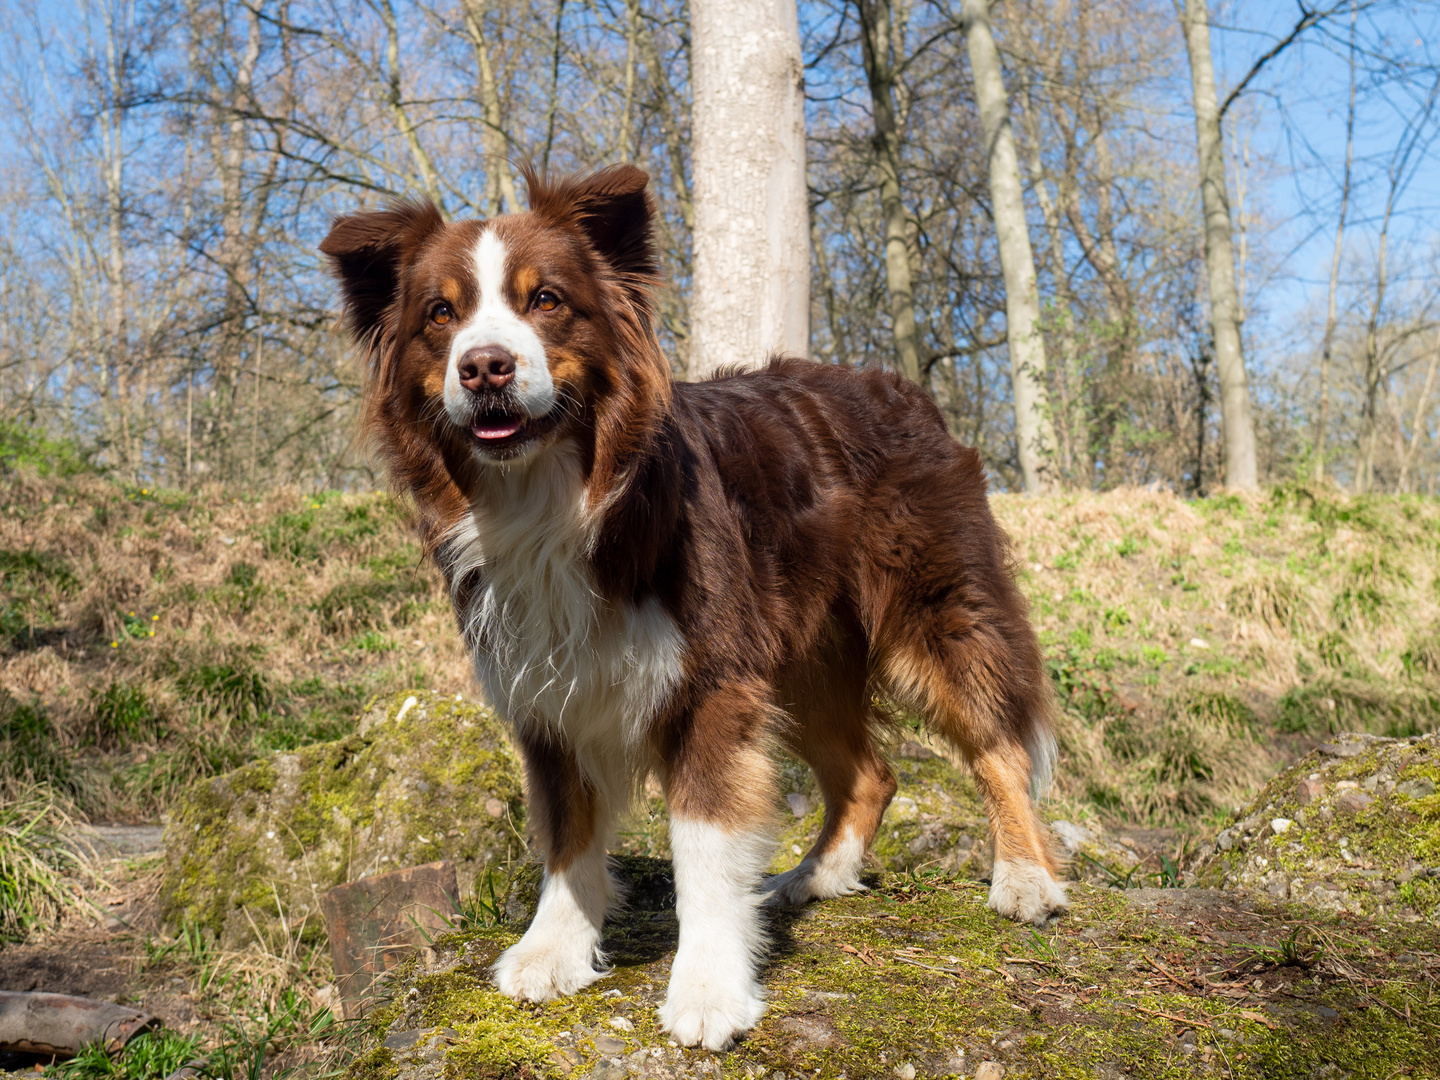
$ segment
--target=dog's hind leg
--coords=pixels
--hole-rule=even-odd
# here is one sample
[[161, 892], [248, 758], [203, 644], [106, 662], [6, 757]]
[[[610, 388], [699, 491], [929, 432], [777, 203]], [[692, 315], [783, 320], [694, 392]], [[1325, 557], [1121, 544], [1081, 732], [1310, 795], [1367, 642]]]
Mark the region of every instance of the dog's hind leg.
[[1019, 921], [1044, 924], [1067, 907], [1065, 892], [1056, 880], [1057, 864], [1034, 808], [1032, 794], [1038, 795], [1047, 782], [1056, 749], [1049, 725], [1049, 701], [1037, 649], [1033, 655], [1022, 640], [1018, 648], [994, 626], [973, 625], [965, 631], [930, 635], [926, 641], [888, 649], [884, 667], [896, 695], [919, 708], [930, 725], [957, 746], [967, 759], [986, 808], [995, 848], [988, 905], [1001, 914]]
[[773, 853], [775, 816], [774, 768], [767, 750], [772, 709], [767, 692], [752, 686], [722, 686], [689, 709], [656, 739], [664, 769], [680, 935], [665, 1001], [659, 1012], [662, 1024], [679, 1043], [721, 1050], [758, 1021], [765, 1009], [763, 992], [754, 974], [766, 943], [758, 909], [760, 878]]
[[894, 776], [875, 746], [870, 733], [877, 720], [872, 716], [866, 682], [866, 661], [863, 650], [848, 663], [832, 663], [797, 685], [793, 704], [782, 694], [794, 719], [789, 741], [792, 749], [813, 769], [825, 803], [824, 823], [815, 844], [797, 867], [764, 882], [770, 904], [798, 906], [808, 901], [852, 894], [865, 889], [860, 879], [865, 855], [897, 787]]
[[599, 947], [605, 915], [616, 895], [607, 864], [606, 848], [613, 821], [613, 813], [582, 773], [571, 751], [541, 735], [528, 737], [522, 732], [518, 741], [526, 766], [530, 823], [545, 854], [546, 865], [536, 914], [522, 939], [499, 956], [493, 970], [498, 989], [508, 996], [538, 1003], [576, 992], [606, 974]]

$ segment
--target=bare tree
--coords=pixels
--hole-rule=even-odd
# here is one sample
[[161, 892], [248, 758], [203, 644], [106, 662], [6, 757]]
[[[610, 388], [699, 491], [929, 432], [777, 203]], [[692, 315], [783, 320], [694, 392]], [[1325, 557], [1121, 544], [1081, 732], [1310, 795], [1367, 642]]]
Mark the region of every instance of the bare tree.
[[857, 0], [863, 57], [871, 99], [874, 128], [874, 150], [885, 231], [885, 268], [897, 370], [914, 382], [921, 382], [922, 367], [913, 291], [913, 275], [909, 246], [910, 221], [903, 201], [900, 171], [900, 134], [896, 103], [897, 56], [903, 55], [903, 40], [896, 40], [890, 0]]
[[991, 205], [1005, 281], [1007, 338], [1012, 374], [1016, 440], [1026, 492], [1041, 493], [1054, 486], [1054, 435], [1046, 386], [1046, 363], [1034, 259], [1026, 221], [1020, 172], [999, 56], [990, 27], [990, 0], [963, 0], [968, 50], [988, 158]]
[[810, 265], [802, 69], [797, 10], [792, 0], [691, 0], [692, 149], [694, 216], [694, 261], [690, 316], [689, 368], [692, 379], [728, 365], [757, 366], [772, 352], [808, 354]]
[[1185, 0], [1181, 20], [1190, 61], [1198, 149], [1197, 160], [1205, 223], [1205, 250], [1215, 361], [1220, 386], [1226, 487], [1243, 490], [1256, 488], [1258, 482], [1254, 424], [1240, 331], [1240, 313], [1232, 245], [1232, 224], [1227, 193], [1219, 111], [1211, 56], [1209, 15], [1206, 0]]

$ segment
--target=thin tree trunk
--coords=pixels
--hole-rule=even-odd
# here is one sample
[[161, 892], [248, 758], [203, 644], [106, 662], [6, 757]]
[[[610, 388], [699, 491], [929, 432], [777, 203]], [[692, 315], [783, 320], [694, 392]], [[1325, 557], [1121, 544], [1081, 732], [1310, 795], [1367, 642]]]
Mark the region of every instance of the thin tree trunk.
[[1404, 493], [1408, 487], [1410, 471], [1423, 428], [1424, 414], [1440, 363], [1440, 340], [1432, 354], [1423, 386], [1416, 400], [1414, 414], [1411, 426], [1411, 436], [1403, 452], [1397, 487], [1398, 493]]
[[900, 177], [900, 146], [895, 104], [895, 53], [892, 39], [890, 0], [857, 0], [862, 34], [862, 51], [872, 103], [875, 158], [880, 180], [881, 207], [885, 230], [885, 267], [897, 371], [910, 380], [928, 386], [928, 378], [922, 382], [918, 326], [915, 313], [909, 245], [909, 220], [902, 196]]
[[439, 173], [433, 159], [420, 140], [417, 127], [404, 102], [400, 61], [398, 20], [390, 0], [378, 0], [374, 8], [381, 17], [386, 29], [386, 63], [384, 103], [405, 142], [420, 176], [425, 192], [432, 202], [444, 212]]
[[1089, 419], [1086, 404], [1084, 368], [1074, 330], [1073, 300], [1065, 261], [1059, 213], [1046, 184], [1040, 148], [1041, 131], [1031, 96], [1031, 86], [1027, 83], [1020, 101], [1023, 122], [1026, 126], [1028, 161], [1033, 186], [1047, 229], [1047, 259], [1055, 288], [1054, 329], [1062, 351], [1060, 384], [1061, 404], [1060, 474], [1074, 485], [1089, 488], [1092, 483]]
[[110, 434], [119, 451], [119, 465], [132, 481], [137, 481], [139, 464], [132, 441], [129, 394], [129, 358], [126, 296], [127, 286], [126, 255], [123, 231], [124, 214], [123, 187], [124, 152], [120, 98], [122, 78], [119, 35], [123, 31], [115, 22], [116, 15], [125, 18], [125, 8], [117, 12], [107, 5], [104, 9], [106, 37], [106, 75], [102, 92], [106, 98], [103, 108], [104, 170], [107, 240], [107, 272], [110, 290], [107, 323], [107, 333], [110, 356], [105, 361], [114, 367], [115, 404], [119, 430]]
[[797, 10], [793, 0], [691, 0], [692, 144], [695, 219], [689, 367], [692, 379], [729, 365], [757, 366], [772, 352], [808, 353], [810, 264], [802, 74]]
[[463, 0], [465, 24], [475, 58], [479, 76], [478, 89], [483, 120], [482, 139], [486, 162], [486, 195], [484, 213], [488, 218], [501, 212], [500, 199], [504, 199], [504, 209], [510, 213], [520, 210], [508, 157], [509, 140], [506, 131], [497, 83], [491, 62], [483, 21], [486, 9], [486, 0]]
[[638, 39], [640, 15], [639, 0], [626, 0], [626, 54], [623, 97], [618, 136], [614, 142], [617, 147], [617, 162], [629, 162], [633, 155], [633, 114], [636, 88]]
[[1196, 120], [1199, 177], [1205, 222], [1205, 253], [1216, 366], [1221, 398], [1225, 485], [1233, 489], [1252, 490], [1258, 485], [1256, 449], [1252, 410], [1241, 340], [1232, 238], [1232, 224], [1226, 189], [1221, 131], [1211, 55], [1207, 0], [1185, 0], [1182, 20], [1192, 73], [1193, 102]]
[[1337, 223], [1328, 288], [1327, 313], [1322, 343], [1319, 372], [1319, 401], [1314, 439], [1314, 457], [1313, 478], [1316, 483], [1323, 481], [1325, 474], [1330, 398], [1329, 376], [1332, 364], [1332, 350], [1337, 321], [1337, 288], [1352, 179], [1353, 157], [1353, 141], [1356, 97], [1355, 32], [1355, 7], [1352, 1], [1346, 150], [1339, 217]]
[[1034, 495], [1055, 487], [1054, 434], [1048, 401], [1044, 341], [1039, 326], [1040, 317], [1038, 287], [1025, 213], [1020, 172], [999, 56], [989, 22], [989, 0], [962, 0], [968, 50], [987, 151], [991, 200], [1006, 291], [1007, 337], [1011, 364], [1017, 447], [1025, 489]]
[[673, 90], [666, 76], [652, 27], [646, 19], [642, 24], [641, 42], [652, 85], [652, 91], [657, 103], [662, 131], [670, 164], [671, 178], [682, 220], [688, 230], [694, 228], [694, 207], [685, 158], [685, 140], [672, 101]]
[[554, 143], [559, 97], [559, 72], [562, 47], [562, 33], [565, 0], [556, 0], [556, 11], [552, 42], [551, 73], [546, 120], [546, 138], [542, 156], [541, 173], [547, 172]]

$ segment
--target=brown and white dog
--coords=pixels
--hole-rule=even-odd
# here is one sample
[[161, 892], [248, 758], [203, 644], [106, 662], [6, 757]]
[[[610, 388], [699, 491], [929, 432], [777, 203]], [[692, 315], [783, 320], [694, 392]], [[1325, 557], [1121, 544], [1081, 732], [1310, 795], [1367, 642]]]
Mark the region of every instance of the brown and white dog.
[[[448, 225], [431, 205], [410, 203], [338, 219], [322, 245], [341, 284], [348, 324], [367, 361], [366, 431], [398, 489], [412, 498], [425, 547], [445, 576], [479, 682], [512, 726], [526, 766], [531, 825], [547, 861], [539, 908], [525, 936], [498, 959], [493, 975], [504, 994], [536, 1002], [575, 992], [605, 974], [599, 948], [604, 917], [616, 896], [605, 859], [615, 821], [648, 775], [660, 777], [668, 799], [680, 935], [661, 1022], [680, 1043], [720, 1049], [757, 1022], [765, 1007], [755, 971], [763, 948], [761, 898], [790, 905], [859, 891], [864, 857], [897, 784], [877, 748], [876, 691], [911, 707], [965, 754], [987, 807], [995, 848], [989, 906], [1012, 919], [1043, 922], [1067, 904], [1030, 797], [1045, 786], [1054, 757], [1047, 675], [988, 502], [979, 454], [955, 444], [927, 396], [897, 376], [780, 358], [758, 371], [674, 384], [654, 333], [652, 205], [641, 170], [620, 165], [580, 179], [529, 179], [530, 212]], [[784, 745], [812, 766], [826, 802], [817, 844], [793, 871], [764, 881], [778, 802], [772, 751]]]

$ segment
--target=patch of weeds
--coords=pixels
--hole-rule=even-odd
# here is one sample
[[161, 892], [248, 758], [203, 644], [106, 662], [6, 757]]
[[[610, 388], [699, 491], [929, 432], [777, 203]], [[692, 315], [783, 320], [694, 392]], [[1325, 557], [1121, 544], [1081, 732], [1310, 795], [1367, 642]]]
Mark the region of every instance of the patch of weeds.
[[1400, 658], [1404, 671], [1412, 678], [1440, 677], [1440, 627], [1432, 627], [1413, 636]]
[[71, 477], [83, 473], [97, 471], [91, 455], [81, 450], [78, 444], [68, 438], [50, 438], [31, 424], [8, 420], [0, 423], [0, 475], [9, 476], [21, 471], [32, 471], [41, 476]]
[[1115, 546], [1115, 553], [1123, 558], [1140, 552], [1145, 546], [1144, 541], [1131, 536], [1127, 535]]
[[0, 549], [0, 595], [5, 598], [0, 610], [0, 634], [13, 648], [31, 648], [37, 644], [36, 632], [55, 627], [60, 601], [78, 591], [79, 582], [68, 560], [58, 555], [44, 551]]
[[137, 741], [147, 741], [156, 735], [159, 723], [159, 716], [142, 688], [116, 679], [93, 697], [91, 705], [94, 721], [95, 740], [100, 746], [123, 748]]
[[1226, 728], [1238, 734], [1253, 736], [1256, 729], [1256, 718], [1254, 710], [1234, 696], [1221, 692], [1197, 691], [1191, 693], [1183, 705], [1185, 714], [1199, 721], [1206, 721]]
[[339, 635], [380, 628], [388, 625], [401, 626], [408, 624], [418, 614], [421, 605], [414, 598], [428, 591], [428, 584], [416, 575], [398, 575], [392, 579], [355, 577], [334, 586], [313, 608], [320, 617], [325, 633]]
[[66, 910], [79, 904], [79, 892], [67, 876], [81, 867], [79, 858], [64, 837], [71, 823], [51, 792], [41, 786], [30, 786], [11, 796], [0, 795], [0, 941], [22, 941], [34, 930], [52, 927]]
[[1129, 611], [1123, 606], [1106, 608], [1103, 617], [1105, 626], [1112, 629], [1116, 629], [1130, 625], [1133, 620]]
[[1234, 615], [1257, 619], [1274, 629], [1295, 632], [1297, 619], [1304, 608], [1304, 598], [1299, 586], [1291, 577], [1283, 575], [1271, 575], [1240, 583], [1230, 590], [1227, 607]]
[[196, 1060], [200, 1053], [200, 1040], [194, 1036], [186, 1036], [169, 1030], [141, 1033], [130, 1041], [119, 1054], [112, 1057], [102, 1043], [88, 1044], [74, 1058], [48, 1066], [42, 1075], [62, 1080], [163, 1080], [184, 1065]]
[[1318, 638], [1315, 645], [1316, 654], [1324, 665], [1335, 670], [1344, 670], [1354, 657], [1354, 651], [1345, 635], [1336, 631], [1331, 631]]
[[1243, 517], [1246, 509], [1243, 500], [1236, 495], [1227, 493], [1212, 496], [1196, 501], [1196, 507], [1212, 518], [1224, 518]]
[[1297, 686], [1286, 692], [1277, 703], [1277, 728], [1286, 733], [1333, 733], [1341, 731], [1363, 731], [1399, 737], [1434, 730], [1440, 722], [1440, 695], [1410, 686], [1355, 679], [1347, 679]]
[[239, 720], [253, 720], [268, 711], [274, 699], [269, 678], [245, 659], [228, 663], [204, 664], [183, 671], [176, 680], [177, 690], [189, 697], [200, 710]]
[[1068, 647], [1058, 655], [1053, 655], [1047, 659], [1047, 665], [1062, 704], [1072, 712], [1092, 722], [1107, 717], [1128, 715], [1133, 710], [1122, 702], [1110, 681], [1094, 663], [1094, 659]]
[[1163, 647], [1152, 645], [1141, 646], [1141, 657], [1145, 663], [1158, 668], [1169, 661], [1169, 654]]
[[301, 563], [317, 561], [334, 549], [352, 547], [378, 534], [395, 521], [395, 511], [389, 500], [382, 496], [344, 497], [334, 493], [321, 493], [308, 498], [298, 510], [280, 514], [255, 531], [268, 557], [289, 559]]
[[375, 652], [387, 652], [396, 650], [399, 646], [384, 633], [378, 630], [369, 630], [351, 640], [349, 647], [358, 651]]
[[1387, 602], [1389, 592], [1395, 588], [1408, 586], [1412, 583], [1408, 572], [1396, 563], [1384, 549], [1379, 549], [1352, 560], [1345, 570], [1333, 606], [1333, 613], [1341, 629], [1367, 626], [1373, 622]]
[[69, 758], [61, 750], [59, 735], [49, 715], [40, 703], [25, 704], [0, 691], [0, 768], [8, 777], [21, 778], [67, 789], [70, 785], [72, 772]]

